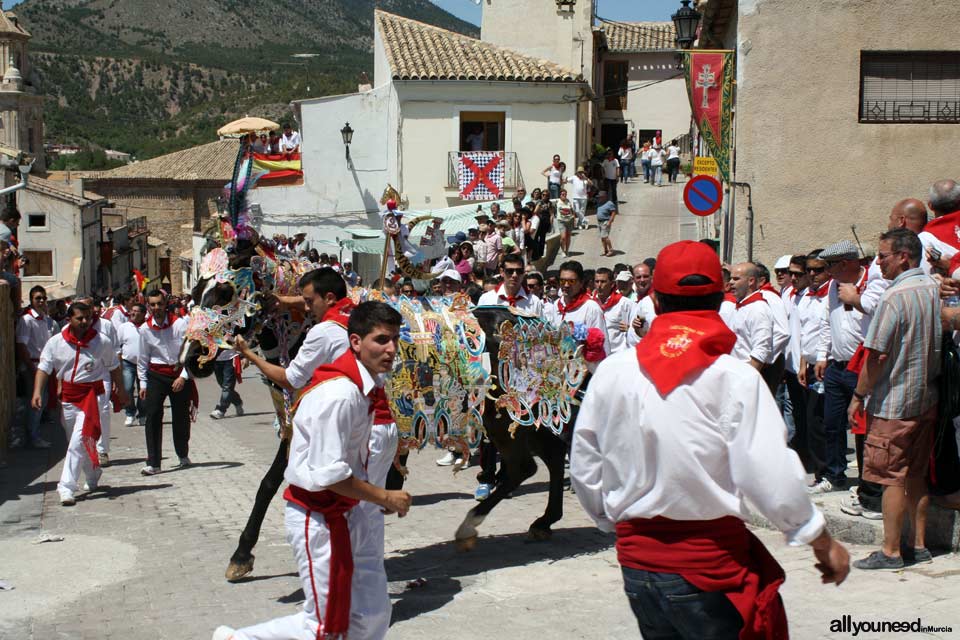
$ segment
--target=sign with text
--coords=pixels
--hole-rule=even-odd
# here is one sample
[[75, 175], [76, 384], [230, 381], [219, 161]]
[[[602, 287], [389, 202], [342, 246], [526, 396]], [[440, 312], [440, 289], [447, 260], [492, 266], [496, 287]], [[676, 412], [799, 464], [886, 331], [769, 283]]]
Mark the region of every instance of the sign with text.
[[718, 165], [716, 159], [712, 157], [695, 157], [693, 164], [693, 174], [698, 175], [702, 174], [713, 175], [715, 176], [718, 172]]

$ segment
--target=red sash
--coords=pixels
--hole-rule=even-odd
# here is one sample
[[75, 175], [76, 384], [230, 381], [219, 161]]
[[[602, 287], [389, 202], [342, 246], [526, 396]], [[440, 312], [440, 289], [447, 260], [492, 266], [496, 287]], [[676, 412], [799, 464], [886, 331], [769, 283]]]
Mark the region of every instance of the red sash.
[[[322, 630], [317, 637], [332, 638], [345, 638], [349, 628], [353, 566], [352, 548], [345, 514], [360, 502], [327, 490], [312, 492], [290, 484], [283, 494], [284, 499], [307, 510], [306, 531], [306, 543], [309, 554], [309, 530], [310, 512], [315, 511], [323, 515], [329, 529], [331, 550], [327, 607], [321, 622]], [[294, 412], [308, 393], [324, 383], [345, 376], [362, 391], [363, 383], [356, 357], [352, 350], [348, 350], [332, 363], [318, 367], [297, 401]], [[320, 615], [318, 602], [314, 601], [319, 619]]]
[[697, 374], [708, 367], [721, 355], [730, 353], [736, 343], [737, 337], [722, 320], [717, 312], [707, 311], [665, 313], [655, 318], [646, 336], [635, 348], [640, 367], [647, 373], [662, 396], [666, 396], [691, 375]]
[[[189, 413], [191, 422], [195, 422], [198, 414], [199, 402], [198, 388], [194, 379], [190, 378], [184, 382], [189, 394]], [[163, 364], [150, 362], [147, 369], [157, 375], [173, 379], [180, 375], [182, 368], [178, 365]]]
[[623, 566], [652, 572], [678, 574], [696, 587], [706, 592], [722, 592], [739, 612], [744, 622], [739, 635], [740, 640], [786, 640], [789, 636], [785, 610], [777, 589], [785, 580], [785, 573], [775, 559], [739, 518], [729, 516], [707, 521], [678, 521], [659, 517], [621, 522], [616, 524], [618, 561]]
[[101, 435], [101, 425], [99, 409], [98, 396], [106, 392], [102, 379], [94, 382], [78, 383], [62, 380], [61, 387], [61, 400], [74, 405], [83, 412], [83, 423], [81, 429], [81, 441], [95, 469], [100, 466], [99, 456], [96, 449], [96, 444]]

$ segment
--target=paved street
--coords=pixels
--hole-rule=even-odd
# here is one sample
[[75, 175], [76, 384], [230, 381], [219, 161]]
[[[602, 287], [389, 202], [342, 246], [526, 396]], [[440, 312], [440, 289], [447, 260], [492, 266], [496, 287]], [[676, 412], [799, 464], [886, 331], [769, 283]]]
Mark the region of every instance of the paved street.
[[[205, 410], [193, 429], [191, 455], [195, 467], [147, 478], [139, 476], [144, 448], [142, 427], [125, 428], [117, 415], [113, 422], [113, 466], [106, 470], [103, 488], [68, 508], [60, 507], [55, 489], [64, 443], [61, 435], [46, 464], [41, 452], [14, 452], [10, 467], [0, 473], [0, 577], [16, 589], [0, 592], [0, 637], [13, 640], [162, 638], [205, 639], [218, 624], [244, 625], [295, 611], [302, 597], [283, 533], [281, 500], [273, 503], [258, 546], [255, 575], [241, 584], [226, 584], [223, 572], [262, 475], [276, 448], [265, 390], [254, 375], [240, 387], [249, 415], [215, 422], [206, 417], [215, 388], [208, 380], [200, 385]], [[450, 543], [454, 529], [473, 503], [474, 470], [455, 475], [433, 463], [439, 453], [429, 449], [411, 457], [409, 489], [417, 497], [408, 518], [387, 520], [387, 568], [394, 607], [391, 637], [417, 639], [452, 634], [464, 640], [489, 638], [492, 631], [506, 638], [638, 638], [621, 586], [611, 538], [595, 531], [570, 493], [565, 496], [565, 516], [550, 543], [527, 544], [524, 531], [545, 506], [546, 475], [543, 471], [490, 514], [475, 551], [462, 554]], [[960, 560], [952, 556], [938, 556], [933, 564], [896, 573], [866, 574], [855, 572], [842, 588], [820, 587], [809, 550], [786, 548], [777, 534], [761, 530], [761, 535], [789, 572], [784, 594], [795, 638], [842, 638], [844, 634], [829, 634], [829, 621], [848, 613], [859, 619], [914, 619], [920, 614], [926, 623], [960, 625], [956, 605]], [[40, 534], [64, 537], [62, 541], [33, 544]], [[169, 432], [165, 445], [168, 467], [173, 455]], [[868, 553], [868, 547], [851, 548], [854, 558]]]

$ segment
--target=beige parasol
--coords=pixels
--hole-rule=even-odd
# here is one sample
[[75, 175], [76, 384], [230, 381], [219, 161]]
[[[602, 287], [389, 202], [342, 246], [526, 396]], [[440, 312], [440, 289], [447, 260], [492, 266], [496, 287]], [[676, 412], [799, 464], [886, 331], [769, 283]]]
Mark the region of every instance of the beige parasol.
[[218, 129], [217, 134], [221, 136], [237, 136], [264, 131], [271, 131], [279, 129], [279, 125], [272, 121], [263, 118], [247, 116], [231, 122]]

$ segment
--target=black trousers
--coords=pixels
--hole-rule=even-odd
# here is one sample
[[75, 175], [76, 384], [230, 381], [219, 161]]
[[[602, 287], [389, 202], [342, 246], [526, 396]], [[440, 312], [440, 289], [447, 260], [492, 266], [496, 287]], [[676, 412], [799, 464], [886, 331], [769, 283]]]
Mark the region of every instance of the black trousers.
[[[826, 440], [824, 422], [824, 394], [817, 392], [814, 386], [802, 387], [795, 376], [787, 379], [788, 390], [793, 401], [796, 432], [791, 445], [797, 453], [806, 471], [814, 474], [816, 482], [824, 478], [826, 464]], [[808, 365], [807, 381], [816, 381], [814, 374], [814, 366]], [[794, 395], [799, 390], [802, 404], [798, 405]], [[798, 406], [803, 407], [798, 411]]]
[[145, 403], [146, 419], [145, 432], [147, 452], [147, 464], [155, 468], [161, 468], [162, 452], [162, 436], [163, 406], [165, 399], [170, 398], [172, 417], [172, 432], [175, 450], [178, 457], [187, 457], [189, 452], [190, 425], [189, 408], [190, 393], [188, 385], [176, 394], [172, 390], [173, 379], [150, 371], [148, 375], [146, 398]]
[[785, 356], [782, 354], [777, 357], [773, 363], [764, 366], [760, 371], [761, 376], [767, 384], [771, 394], [775, 397], [777, 389], [781, 382], [785, 368]]
[[505, 472], [502, 467], [499, 473], [497, 470], [498, 451], [495, 445], [484, 435], [478, 448], [479, 452], [479, 457], [480, 471], [477, 475], [477, 479], [479, 483], [493, 485], [503, 483], [505, 476]]

